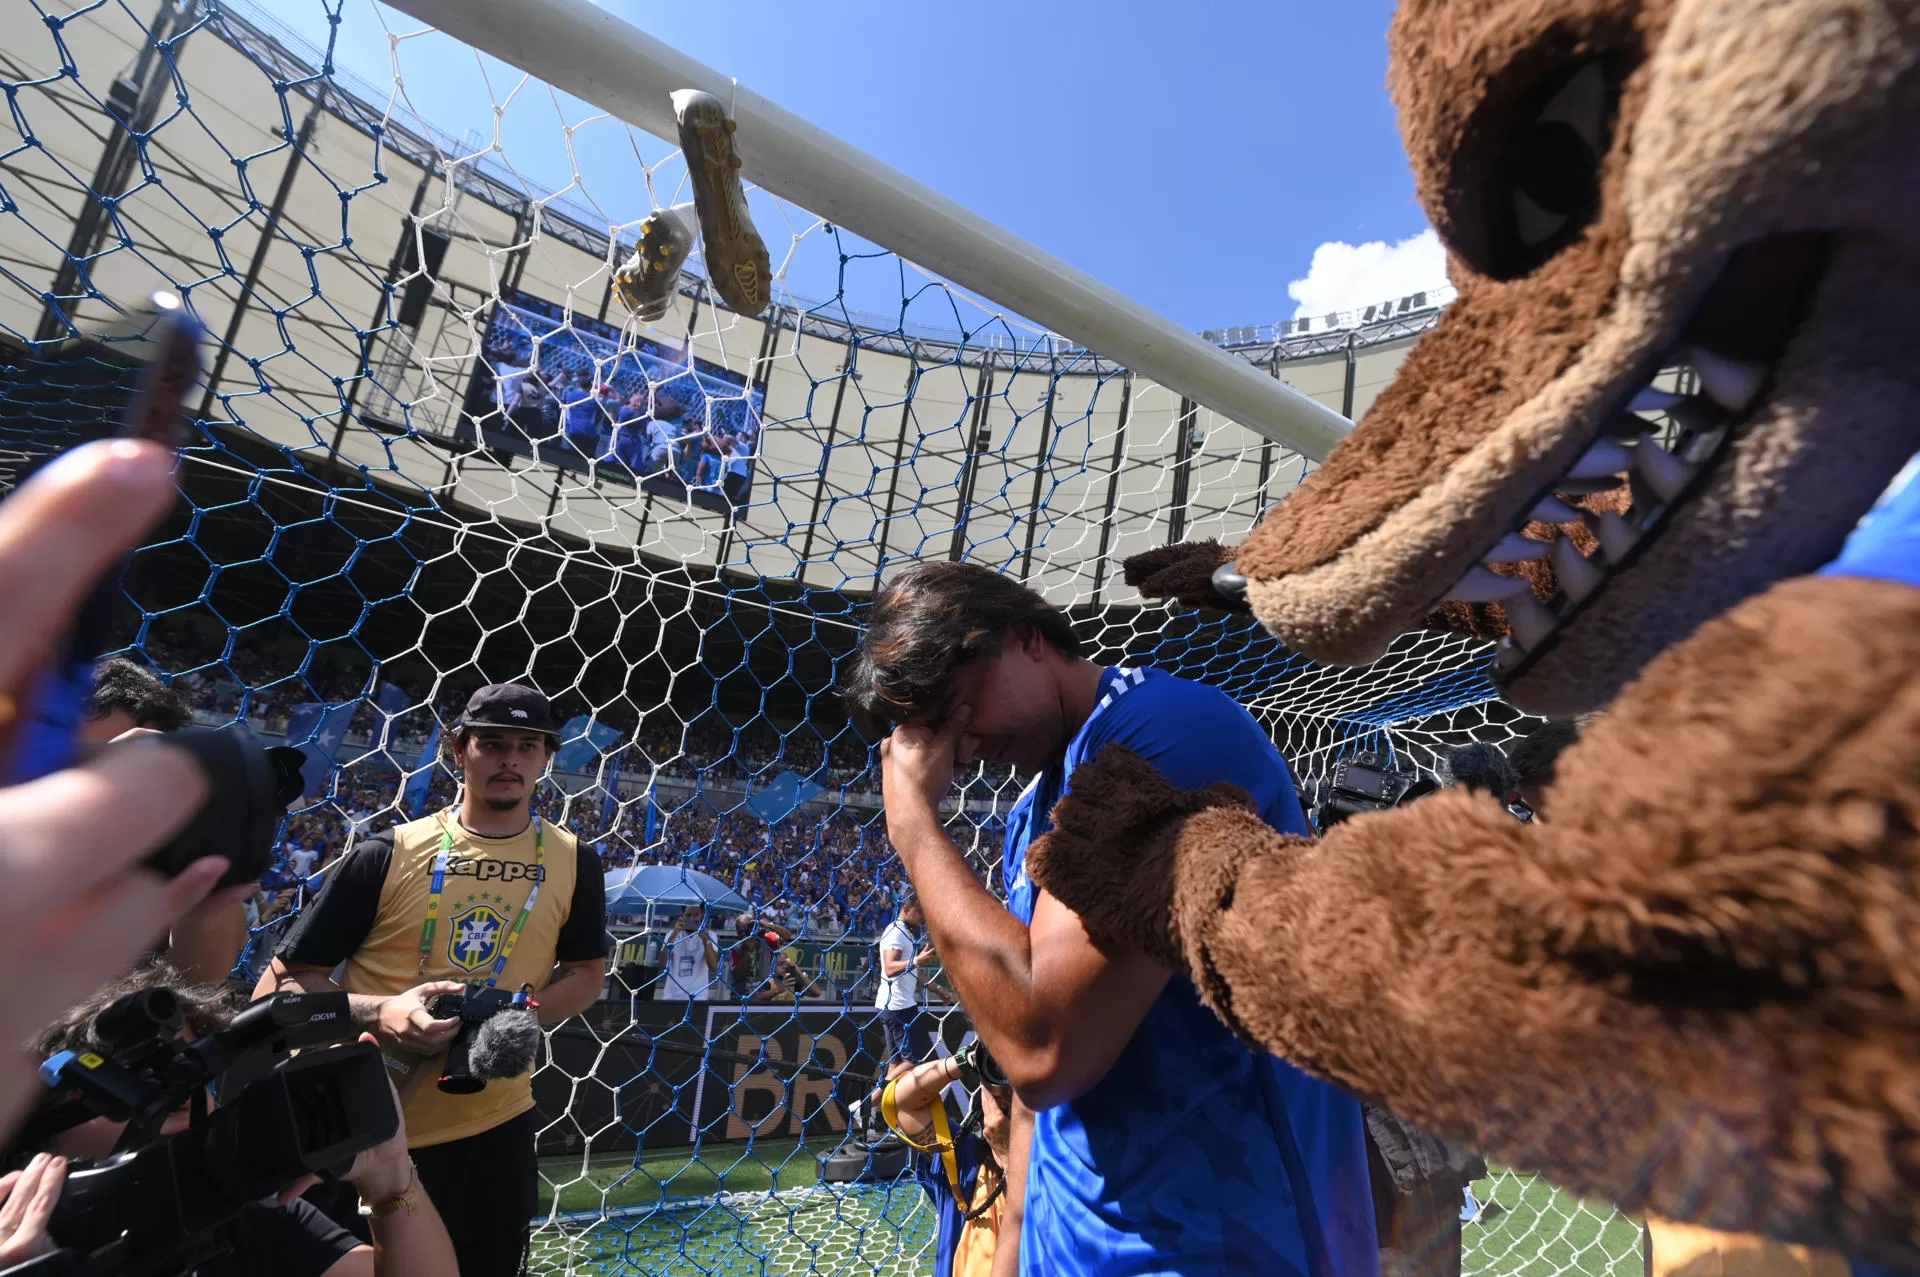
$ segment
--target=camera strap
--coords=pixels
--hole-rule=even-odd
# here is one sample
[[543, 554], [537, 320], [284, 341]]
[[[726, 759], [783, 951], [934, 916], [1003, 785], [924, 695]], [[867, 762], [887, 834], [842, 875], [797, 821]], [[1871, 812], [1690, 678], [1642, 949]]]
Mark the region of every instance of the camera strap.
[[[420, 942], [418, 972], [421, 978], [426, 978], [437, 927], [446, 872], [455, 840], [450, 827], [443, 816], [440, 841], [430, 880], [426, 917]], [[503, 940], [500, 952], [485, 983], [487, 987], [493, 987], [510, 958], [537, 901], [544, 878], [544, 838], [542, 821], [536, 812], [531, 818], [535, 839], [535, 871], [529, 894], [513, 925]]]
[[881, 1093], [882, 1116], [886, 1123], [903, 1142], [917, 1151], [938, 1154], [955, 1199], [963, 1208], [966, 1201], [955, 1154], [955, 1145], [947, 1117], [944, 1099], [937, 1096], [929, 1111], [935, 1135], [934, 1143], [927, 1145], [919, 1144], [899, 1127], [895, 1079], [888, 1082]]

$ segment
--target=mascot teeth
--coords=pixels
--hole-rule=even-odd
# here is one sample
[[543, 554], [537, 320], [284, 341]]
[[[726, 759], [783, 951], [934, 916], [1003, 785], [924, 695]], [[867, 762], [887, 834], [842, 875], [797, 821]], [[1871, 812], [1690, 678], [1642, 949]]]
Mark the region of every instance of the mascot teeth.
[[1557, 582], [1566, 593], [1576, 601], [1584, 598], [1600, 585], [1605, 574], [1603, 569], [1590, 562], [1568, 538], [1560, 537], [1552, 543], [1551, 560]]
[[1743, 412], [1758, 396], [1766, 375], [1766, 366], [1722, 357], [1704, 349], [1697, 348], [1689, 352], [1689, 359], [1705, 391], [1716, 403], [1733, 412]]
[[1696, 473], [1686, 462], [1666, 451], [1650, 436], [1642, 438], [1634, 449], [1634, 469], [1663, 502], [1671, 502], [1677, 499]]

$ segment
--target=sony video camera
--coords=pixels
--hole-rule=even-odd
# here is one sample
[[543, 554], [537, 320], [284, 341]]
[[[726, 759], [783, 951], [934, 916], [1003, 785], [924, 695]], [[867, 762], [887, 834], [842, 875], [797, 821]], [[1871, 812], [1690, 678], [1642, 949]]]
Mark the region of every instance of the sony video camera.
[[532, 1069], [540, 1038], [531, 985], [525, 985], [515, 994], [483, 984], [469, 984], [465, 993], [442, 994], [427, 1008], [435, 1019], [457, 1018], [462, 1022], [449, 1047], [437, 1085], [444, 1093], [471, 1094], [481, 1091], [489, 1080], [518, 1077]]
[[[219, 1228], [242, 1209], [311, 1174], [333, 1179], [349, 1171], [357, 1154], [393, 1138], [401, 1122], [380, 1054], [373, 1045], [346, 1041], [354, 1035], [346, 993], [282, 993], [251, 1005], [227, 1029], [190, 1043], [178, 1039], [183, 1019], [176, 997], [163, 988], [127, 994], [102, 1013], [96, 1028], [105, 1045], [100, 1052], [60, 1052], [41, 1065], [42, 1080], [65, 1095], [31, 1119], [14, 1142], [10, 1162], [96, 1114], [128, 1123], [112, 1157], [74, 1160], [48, 1229], [60, 1251], [34, 1272], [80, 1273], [93, 1277], [152, 1277], [185, 1272], [224, 1252]], [[168, 1116], [191, 1104], [191, 1125], [173, 1135], [159, 1134]], [[221, 1103], [209, 1113], [205, 1099], [209, 1086], [217, 1089]]]
[[1387, 810], [1399, 804], [1435, 791], [1439, 787], [1434, 780], [1417, 772], [1400, 772], [1373, 752], [1360, 752], [1336, 763], [1331, 778], [1322, 785], [1311, 815], [1315, 828], [1322, 833], [1347, 817], [1368, 812]]

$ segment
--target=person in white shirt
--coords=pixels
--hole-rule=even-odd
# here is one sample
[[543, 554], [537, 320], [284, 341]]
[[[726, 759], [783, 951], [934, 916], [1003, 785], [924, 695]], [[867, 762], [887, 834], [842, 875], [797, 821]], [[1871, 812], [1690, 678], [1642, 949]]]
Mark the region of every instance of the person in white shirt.
[[908, 1071], [928, 1055], [928, 1033], [920, 1013], [916, 969], [932, 965], [938, 957], [930, 947], [920, 952], [916, 931], [923, 923], [923, 915], [916, 897], [910, 893], [901, 900], [896, 918], [884, 928], [877, 943], [880, 970], [875, 1005], [884, 1036], [885, 1075], [868, 1106], [869, 1114], [879, 1112], [879, 1096], [886, 1082]]
[[294, 874], [299, 878], [304, 879], [312, 873], [314, 864], [318, 858], [318, 852], [309, 847], [299, 846], [291, 853], [289, 858]]
[[704, 911], [699, 905], [687, 905], [674, 923], [663, 951], [666, 972], [656, 995], [657, 1000], [706, 1000], [717, 968], [718, 950], [714, 932], [704, 927]]

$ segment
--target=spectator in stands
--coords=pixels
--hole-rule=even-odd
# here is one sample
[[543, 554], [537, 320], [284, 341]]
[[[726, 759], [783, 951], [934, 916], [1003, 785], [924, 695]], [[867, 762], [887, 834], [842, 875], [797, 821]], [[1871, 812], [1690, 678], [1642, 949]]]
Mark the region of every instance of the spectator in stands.
[[728, 954], [728, 982], [735, 997], [744, 1000], [752, 998], [768, 984], [779, 947], [792, 943], [794, 932], [770, 918], [748, 912], [737, 915], [733, 924], [734, 939]]
[[663, 950], [665, 973], [655, 998], [664, 1001], [708, 1000], [720, 958], [715, 933], [704, 926], [704, 909], [698, 904], [688, 904], [675, 920]]
[[[295, 1183], [278, 1199], [249, 1204], [220, 1233], [230, 1251], [196, 1267], [198, 1277], [394, 1277], [459, 1277], [453, 1245], [431, 1194], [418, 1185], [408, 1152], [405, 1122], [392, 1139], [357, 1156], [344, 1179], [370, 1212], [373, 1245], [364, 1244], [297, 1196], [317, 1178]], [[225, 994], [191, 985], [173, 968], [158, 962], [107, 985], [40, 1032], [31, 1044], [36, 1060], [67, 1050], [77, 1053], [104, 1050], [98, 1018], [123, 995], [153, 990], [168, 990], [179, 1002], [185, 1023], [182, 1036], [193, 1040], [226, 1028], [233, 1017]], [[109, 1158], [126, 1124], [97, 1116], [52, 1137], [44, 1153], [12, 1188], [23, 1199], [35, 1193], [57, 1201], [69, 1158]], [[25, 1245], [17, 1234], [8, 1260], [19, 1261], [52, 1251], [53, 1243], [43, 1232]], [[184, 1105], [165, 1120], [163, 1135], [186, 1129], [192, 1105]]]
[[648, 433], [648, 458], [647, 473], [651, 475], [678, 475], [680, 437], [681, 433], [679, 423], [683, 414], [682, 406], [676, 398], [669, 394], [660, 393], [656, 396]]
[[[360, 840], [328, 876], [321, 893], [300, 915], [256, 990], [257, 997], [282, 989], [347, 989], [356, 1019], [376, 1035], [394, 1070], [409, 1080], [402, 1087], [415, 1162], [450, 1223], [464, 1277], [515, 1277], [521, 1269], [538, 1192], [531, 1077], [492, 1080], [477, 1094], [456, 1095], [424, 1082], [459, 1027], [459, 1020], [434, 1018], [427, 1009], [439, 994], [461, 991], [469, 978], [507, 989], [534, 986], [542, 1024], [556, 1024], [593, 1006], [604, 986], [607, 962], [604, 880], [597, 857], [535, 808], [535, 785], [552, 758], [559, 728], [547, 698], [530, 686], [485, 686], [471, 696], [452, 734], [449, 753], [465, 779], [460, 806]], [[330, 974], [344, 963], [343, 982], [336, 986]]]
[[[987, 1083], [978, 1076], [979, 1044], [975, 1042], [954, 1055], [923, 1063], [886, 1083], [881, 1107], [887, 1124], [916, 1150], [913, 1160], [914, 1173], [937, 1213], [933, 1277], [987, 1277], [994, 1270], [998, 1239], [1007, 1216], [1006, 1183], [1012, 1101], [1011, 1089], [1002, 1083]], [[966, 1086], [977, 1113], [962, 1121], [951, 1112], [947, 1093], [956, 1082]]]
[[648, 435], [653, 420], [647, 409], [647, 393], [644, 388], [630, 393], [616, 416], [616, 436], [613, 450], [618, 459], [637, 475], [643, 474], [647, 471]]

